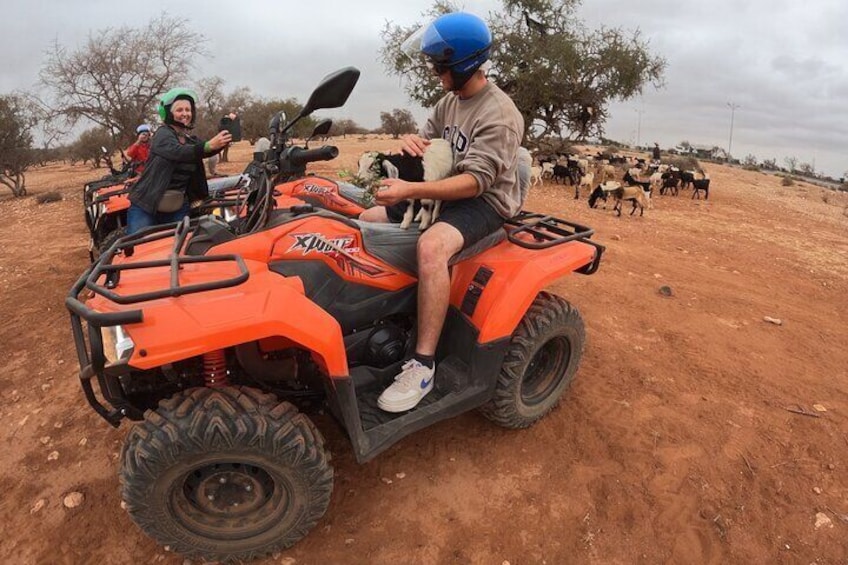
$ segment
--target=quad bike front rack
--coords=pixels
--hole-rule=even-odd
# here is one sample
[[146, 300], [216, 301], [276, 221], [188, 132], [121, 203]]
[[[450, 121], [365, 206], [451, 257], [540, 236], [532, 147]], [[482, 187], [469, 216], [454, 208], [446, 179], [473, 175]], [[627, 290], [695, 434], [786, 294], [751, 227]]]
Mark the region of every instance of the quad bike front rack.
[[529, 249], [543, 249], [570, 242], [577, 241], [593, 246], [596, 251], [592, 261], [575, 272], [587, 275], [593, 274], [598, 270], [602, 254], [606, 247], [590, 239], [594, 233], [594, 229], [566, 220], [549, 215], [522, 211], [517, 216], [505, 221], [508, 240], [521, 247]]
[[[118, 304], [133, 304], [152, 300], [232, 287], [243, 283], [249, 278], [249, 272], [242, 258], [234, 254], [199, 256], [191, 256], [183, 254], [188, 236], [200, 221], [184, 218], [181, 222], [148, 228], [132, 235], [121, 238], [109, 249], [105, 252], [103, 258], [94, 264], [84, 282], [84, 287]], [[170, 267], [170, 287], [131, 295], [120, 295], [111, 290], [118, 286], [122, 271], [156, 268]], [[189, 264], [214, 262], [234, 262], [239, 270], [238, 274], [230, 278], [184, 286], [179, 283], [179, 272], [182, 266]], [[127, 256], [133, 255], [135, 246], [163, 239], [174, 237], [174, 243], [170, 256], [165, 259], [124, 264], [112, 264], [112, 259], [121, 251]], [[100, 285], [99, 280], [105, 275], [105, 282]]]
[[[124, 401], [116, 376], [126, 368], [107, 366], [101, 328], [121, 325], [141, 323], [144, 317], [141, 309], [102, 313], [94, 311], [77, 297], [85, 290], [100, 295], [117, 304], [134, 304], [152, 300], [232, 287], [244, 283], [250, 275], [242, 257], [232, 254], [201, 256], [188, 256], [183, 254], [188, 236], [200, 221], [184, 218], [181, 222], [152, 227], [117, 240], [74, 284], [65, 300], [66, 307], [70, 310], [72, 331], [80, 367], [80, 380], [86, 399], [96, 412], [116, 428], [124, 417], [138, 417], [133, 407]], [[131, 295], [120, 295], [110, 290], [117, 286], [122, 272], [129, 270], [170, 267], [169, 287]], [[185, 264], [234, 262], [238, 271], [235, 276], [208, 282], [184, 286], [180, 284], [179, 271]], [[175, 239], [169, 258], [129, 264], [112, 264], [114, 257], [121, 252], [126, 256], [132, 255], [135, 246], [171, 237]], [[110, 410], [96, 396], [91, 381], [96, 376], [101, 392], [115, 408]], [[88, 325], [87, 337], [82, 324], [83, 319]]]

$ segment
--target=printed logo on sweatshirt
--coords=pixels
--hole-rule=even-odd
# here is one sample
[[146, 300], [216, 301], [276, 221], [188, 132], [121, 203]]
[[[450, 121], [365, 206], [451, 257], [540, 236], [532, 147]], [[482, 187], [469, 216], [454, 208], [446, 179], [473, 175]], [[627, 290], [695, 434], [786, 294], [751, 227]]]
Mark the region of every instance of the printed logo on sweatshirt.
[[469, 140], [467, 135], [460, 130], [458, 126], [454, 125], [455, 126], [445, 126], [443, 133], [443, 138], [449, 141], [453, 149], [454, 155], [465, 153], [468, 147]]

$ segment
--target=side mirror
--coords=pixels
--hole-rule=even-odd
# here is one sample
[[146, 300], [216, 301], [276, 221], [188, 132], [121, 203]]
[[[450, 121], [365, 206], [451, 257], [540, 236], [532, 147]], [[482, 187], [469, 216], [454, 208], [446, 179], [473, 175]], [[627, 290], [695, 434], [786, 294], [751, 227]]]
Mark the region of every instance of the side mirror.
[[272, 117], [269, 121], [268, 127], [269, 129], [269, 134], [272, 138], [279, 134], [284, 126], [286, 122], [286, 115], [284, 111], [280, 111], [272, 116]]
[[346, 67], [325, 77], [313, 91], [301, 112], [301, 117], [307, 116], [315, 110], [322, 109], [336, 108], [344, 105], [357, 82], [361, 72], [353, 67]]
[[326, 136], [332, 128], [333, 123], [331, 119], [326, 119], [319, 122], [314, 128], [310, 138]]

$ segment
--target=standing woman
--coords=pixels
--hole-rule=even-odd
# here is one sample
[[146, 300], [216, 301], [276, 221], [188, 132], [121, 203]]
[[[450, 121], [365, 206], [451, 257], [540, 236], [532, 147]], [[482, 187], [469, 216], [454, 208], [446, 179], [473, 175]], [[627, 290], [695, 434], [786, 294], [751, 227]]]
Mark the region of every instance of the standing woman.
[[152, 139], [149, 158], [142, 174], [131, 190], [129, 197], [131, 203], [127, 218], [127, 233], [132, 234], [150, 226], [179, 221], [188, 215], [191, 200], [207, 198], [208, 190], [202, 159], [222, 151], [231, 141], [231, 134], [224, 130], [205, 142], [190, 133], [194, 126], [196, 117], [197, 97], [193, 91], [181, 87], [170, 90], [163, 95], [158, 106], [158, 112], [165, 125], [157, 130]]

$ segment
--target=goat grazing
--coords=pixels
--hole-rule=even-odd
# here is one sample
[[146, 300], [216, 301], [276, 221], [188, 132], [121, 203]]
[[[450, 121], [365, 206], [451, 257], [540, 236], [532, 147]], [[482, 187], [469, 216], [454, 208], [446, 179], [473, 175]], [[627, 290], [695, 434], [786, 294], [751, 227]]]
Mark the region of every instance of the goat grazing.
[[[398, 178], [411, 182], [425, 182], [439, 180], [450, 175], [453, 168], [453, 158], [451, 146], [446, 139], [433, 139], [426, 149], [422, 158], [404, 153], [396, 154], [385, 154], [373, 151], [364, 153], [359, 160], [359, 169], [357, 177], [361, 185], [370, 190], [378, 189], [377, 186], [381, 178]], [[420, 199], [421, 208], [416, 216], [414, 210], [414, 201], [410, 200], [400, 225], [401, 229], [406, 229], [415, 221], [420, 221], [420, 229], [425, 231], [438, 217], [441, 201], [428, 199]]]
[[700, 191], [703, 191], [705, 195], [704, 199], [707, 200], [709, 197], [709, 191], [710, 179], [708, 174], [704, 173], [704, 179], [693, 179], [691, 183], [693, 190], [692, 198], [694, 199], [697, 194], [697, 198], [700, 199]]
[[630, 214], [632, 216], [638, 206], [640, 209], [640, 216], [643, 216], [645, 208], [650, 208], [650, 195], [643, 190], [641, 186], [621, 186], [620, 183], [618, 188], [609, 191], [616, 201], [613, 209], [620, 218], [621, 215], [622, 201], [630, 201], [633, 207]]
[[595, 208], [599, 200], [603, 199], [605, 203], [604, 208], [606, 208], [606, 203], [610, 193], [620, 188], [621, 184], [616, 181], [608, 181], [599, 184], [592, 192], [589, 197], [588, 203], [590, 208]]
[[537, 184], [541, 185], [543, 181], [543, 167], [535, 166], [530, 166], [530, 186], [534, 186]]
[[594, 180], [594, 173], [590, 171], [582, 175], [579, 181], [575, 186], [575, 192], [574, 199], [579, 199], [579, 190], [584, 186], [590, 189], [592, 184]]

